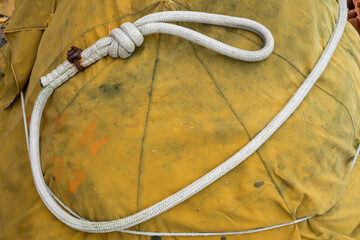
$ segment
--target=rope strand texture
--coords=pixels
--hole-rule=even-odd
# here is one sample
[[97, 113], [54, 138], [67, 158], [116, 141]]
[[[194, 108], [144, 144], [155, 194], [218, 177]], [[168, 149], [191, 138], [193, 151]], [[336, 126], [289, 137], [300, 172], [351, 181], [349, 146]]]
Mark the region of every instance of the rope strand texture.
[[[99, 40], [81, 53], [82, 61], [82, 65], [86, 67], [108, 55], [114, 58], [128, 58], [134, 51], [136, 46], [140, 46], [144, 40], [144, 36], [156, 33], [163, 33], [181, 37], [219, 53], [235, 59], [252, 62], [264, 60], [271, 54], [274, 47], [274, 40], [270, 31], [262, 25], [254, 21], [247, 19], [216, 14], [198, 12], [180, 11], [171, 11], [150, 14], [139, 19], [133, 24], [128, 22], [121, 25], [120, 28], [116, 28], [110, 32], [110, 37], [106, 37]], [[164, 23], [170, 21], [193, 22], [245, 29], [253, 32], [259, 35], [264, 41], [264, 47], [257, 51], [248, 51], [236, 48], [223, 43], [187, 28], [172, 24]], [[49, 74], [41, 78], [40, 85], [45, 87], [51, 84], [54, 89], [58, 87], [78, 72], [77, 68], [68, 61], [65, 61]]]
[[[324, 70], [329, 62], [343, 33], [346, 21], [346, 0], [340, 0], [340, 11], [335, 29], [322, 56], [309, 76], [282, 110], [259, 134], [237, 153], [217, 167], [194, 182], [167, 198], [139, 212], [124, 218], [112, 221], [92, 222], [72, 216], [61, 208], [51, 195], [42, 175], [39, 149], [40, 127], [41, 116], [47, 101], [55, 89], [65, 82], [72, 76], [77, 73], [77, 69], [70, 63], [66, 61], [46, 76], [41, 78], [41, 84], [44, 88], [40, 92], [34, 105], [30, 125], [30, 161], [35, 184], [41, 198], [50, 211], [60, 220], [71, 228], [86, 232], [105, 232], [120, 231], [129, 232], [125, 229], [148, 220], [170, 209], [184, 201], [208, 186], [238, 165], [257, 150], [288, 118], [300, 104]], [[133, 25], [127, 24], [120, 28], [122, 33], [118, 30], [113, 30], [110, 36], [99, 40], [94, 44], [82, 52], [82, 65], [87, 66], [108, 55], [122, 57], [128, 57], [135, 48], [133, 45], [138, 46], [142, 41], [138, 31], [144, 36], [154, 33], [166, 33], [182, 37], [220, 53], [236, 59], [248, 61], [260, 61], [270, 55], [274, 46], [274, 41], [270, 31], [260, 24], [250, 20], [220, 15], [196, 12], [177, 11], [173, 12], [163, 12], [148, 15], [136, 21]], [[264, 48], [258, 51], [253, 52], [237, 49], [222, 43], [191, 30], [175, 25], [165, 23], [161, 21], [181, 21], [198, 22], [231, 27], [243, 28], [252, 31], [261, 36], [264, 42]], [[245, 232], [248, 233], [261, 231], [253, 229]], [[262, 230], [272, 229], [270, 226]], [[220, 236], [223, 233], [215, 233]], [[190, 237], [195, 234], [189, 233]], [[212, 234], [198, 233], [206, 235]]]

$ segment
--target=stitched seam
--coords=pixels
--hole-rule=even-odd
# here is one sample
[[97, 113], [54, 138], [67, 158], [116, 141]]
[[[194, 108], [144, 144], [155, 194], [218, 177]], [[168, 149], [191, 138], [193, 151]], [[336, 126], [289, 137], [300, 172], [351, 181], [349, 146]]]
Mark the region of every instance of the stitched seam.
[[[324, 93], [328, 95], [328, 96], [332, 98], [345, 108], [346, 112], [347, 112], [351, 122], [354, 133], [354, 140], [356, 136], [355, 126], [354, 123], [353, 118], [349, 110], [344, 103], [343, 103], [333, 95], [324, 89], [317, 85], [317, 83], [316, 82], [314, 86], [318, 88]], [[305, 79], [306, 79], [306, 76], [300, 71], [298, 67], [297, 67], [289, 60], [278, 53], [274, 51], [273, 50], [272, 54], [280, 58], [285, 61]], [[260, 47], [263, 47], [255, 41], [237, 32], [233, 31], [232, 32], [232, 28], [226, 28], [225, 27], [226, 31], [233, 33], [242, 37], [246, 39], [251, 42]], [[173, 2], [174, 2], [180, 6], [188, 10], [193, 11], [191, 8], [185, 6], [178, 2], [173, 0]]]
[[[154, 83], [157, 70], [157, 68], [159, 60], [159, 52], [161, 40], [161, 35], [159, 35], [158, 44], [156, 55], [152, 77], [151, 85], [149, 95], [149, 99], [148, 108], [145, 120], [144, 133], [142, 139], [141, 147], [139, 164], [138, 179], [137, 198], [137, 211], [139, 212], [140, 192], [140, 185], [142, 172], [143, 152], [144, 144], [146, 136], [146, 133], [149, 115], [151, 109], [152, 95], [154, 87]], [[138, 231], [140, 231], [140, 224], [138, 224]]]
[[353, 120], [351, 116], [350, 112], [346, 106], [339, 100], [333, 95], [328, 92], [319, 86], [315, 84], [315, 88], [316, 87], [326, 94], [334, 99], [341, 105], [344, 107], [348, 114], [352, 125], [353, 131], [353, 137], [355, 140], [356, 136], [356, 132]]
[[[196, 58], [197, 58], [204, 68], [214, 83], [216, 87], [227, 104], [231, 110], [233, 114], [237, 119], [243, 127], [250, 141], [252, 140], [252, 139], [245, 125], [240, 119], [229, 102], [228, 100], [223, 93], [212, 75], [204, 64], [200, 59], [197, 54], [195, 49], [194, 44], [191, 43], [193, 47]], [[263, 164], [263, 165], [266, 170], [269, 177], [276, 188], [280, 196], [287, 207], [287, 208], [289, 212], [293, 217], [295, 216], [293, 212], [290, 209], [282, 193], [272, 177], [272, 176], [268, 167], [265, 163], [258, 150], [256, 152], [260, 159]]]
[[[89, 84], [97, 77], [100, 72], [99, 72], [91, 79], [84, 84], [75, 94], [75, 95], [64, 108], [60, 113], [59, 116], [61, 116], [75, 100], [78, 96], [88, 84]], [[137, 12], [127, 15], [125, 15], [113, 21], [116, 21], [124, 17], [124, 18], [130, 15], [135, 15], [141, 12], [145, 11], [152, 6], [158, 4], [153, 4]], [[108, 23], [103, 23], [90, 28], [78, 36], [78, 38], [82, 37], [85, 34], [94, 28], [99, 26], [103, 26]], [[56, 133], [57, 133], [57, 129], [55, 129], [53, 133], [50, 137], [50, 139], [47, 145], [45, 145], [45, 147], [51, 144]], [[63, 55], [63, 52], [61, 52], [50, 65], [50, 66], [55, 62], [58, 57]], [[104, 67], [103, 69], [105, 69], [115, 62], [116, 61], [112, 61], [109, 65]], [[47, 70], [49, 68], [48, 66]]]
[[9, 33], [15, 33], [21, 31], [27, 31], [40, 30], [44, 30], [47, 28], [45, 27], [19, 27], [21, 28], [8, 29], [4, 31], [4, 33], [5, 35]]
[[[343, 107], [344, 107], [346, 112], [347, 112], [348, 116], [350, 119], [353, 130], [354, 139], [356, 134], [353, 118], [349, 110], [344, 103], [341, 102], [338, 98], [319, 86], [316, 82], [314, 85], [314, 86], [318, 88], [324, 93], [335, 100], [337, 102]], [[305, 79], [306, 79], [306, 76], [290, 61], [278, 53], [277, 54], [274, 50], [272, 54], [280, 58], [286, 62], [295, 70]], [[262, 46], [245, 36], [239, 33], [228, 30], [230, 29], [225, 29], [228, 31], [245, 38], [258, 46]]]
[[[316, 87], [332, 98], [344, 107], [348, 114], [351, 122], [354, 133], [354, 137], [355, 139], [355, 134], [356, 132], [354, 123], [353, 119], [349, 110], [344, 103], [343, 103], [333, 95], [324, 89], [317, 85], [317, 83], [316, 82], [314, 86]], [[279, 57], [285, 61], [289, 64], [301, 75], [306, 79], [305, 73], [304, 75], [291, 61], [290, 61], [284, 57], [279, 54], [275, 52], [273, 52], [273, 54]]]
[[224, 94], [221, 90], [214, 78], [208, 69], [201, 60], [198, 55], [193, 43], [191, 43], [192, 47], [193, 47], [194, 53], [197, 59], [201, 64], [206, 71], [210, 77], [215, 86], [222, 97], [225, 101], [228, 106], [233, 114], [237, 119], [243, 127], [245, 130], [250, 140], [251, 140], [251, 138], [243, 123], [235, 112], [233, 108]]
[[[248, 136], [249, 140], [251, 141], [252, 139], [245, 125], [240, 119], [235, 112], [231, 106], [228, 100], [227, 100], [215, 81], [214, 79], [208, 70], [199, 58], [196, 52], [194, 45], [192, 44], [194, 49], [195, 55], [199, 61], [203, 66], [206, 70], [212, 79], [215, 85], [221, 93], [223, 97], [232, 111], [235, 116], [243, 127]], [[274, 180], [267, 165], [261, 156], [258, 150], [256, 152], [260, 159], [263, 164], [263, 165], [266, 170], [269, 177], [274, 185], [287, 208], [289, 212], [292, 216], [293, 217], [295, 216], [293, 212], [290, 210], [289, 206], [284, 197], [284, 196], [280, 190], [280, 189]], [[179, 3], [173, 0], [176, 3], [188, 10], [193, 11], [193, 10], [188, 7], [186, 7]], [[248, 40], [252, 42], [249, 38]]]
[[[136, 201], [137, 212], [139, 212], [140, 192], [141, 188], [140, 187], [141, 178], [142, 174], [143, 150], [145, 140], [148, 121], [151, 105], [152, 96], [154, 88], [154, 83], [158, 65], [159, 59], [159, 54], [161, 39], [161, 34], [159, 34], [158, 44], [157, 47], [155, 60], [150, 89], [149, 95], [149, 99], [148, 108], [146, 115], [144, 129], [144, 133], [142, 139], [139, 161], [138, 177], [137, 196], [137, 203]], [[141, 232], [141, 224], [137, 224], [137, 230]], [[140, 234], [137, 239], [141, 240], [142, 236]], [[163, 10], [164, 5], [162, 5], [160, 10]]]

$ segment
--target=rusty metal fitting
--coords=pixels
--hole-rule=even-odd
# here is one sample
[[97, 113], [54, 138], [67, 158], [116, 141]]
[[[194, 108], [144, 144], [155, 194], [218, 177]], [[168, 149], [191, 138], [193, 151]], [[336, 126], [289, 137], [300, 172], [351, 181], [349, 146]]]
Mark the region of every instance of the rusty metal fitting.
[[81, 63], [81, 54], [82, 50], [81, 49], [74, 46], [72, 46], [70, 50], [67, 53], [67, 60], [71, 63], [73, 63], [79, 71], [84, 71], [85, 69], [85, 68]]

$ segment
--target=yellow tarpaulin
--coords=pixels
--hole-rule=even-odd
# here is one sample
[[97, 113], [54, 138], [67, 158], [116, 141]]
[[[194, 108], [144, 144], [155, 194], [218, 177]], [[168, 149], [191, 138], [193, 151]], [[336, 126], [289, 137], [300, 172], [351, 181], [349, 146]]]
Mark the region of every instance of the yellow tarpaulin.
[[[40, 144], [42, 168], [47, 184], [63, 202], [82, 217], [94, 221], [113, 220], [133, 214], [160, 201], [204, 175], [234, 154], [252, 139], [284, 106], [314, 67], [332, 34], [338, 15], [338, 4], [336, 0], [274, 1], [248, 0], [239, 1], [199, 0], [157, 1], [153, 0], [49, 1], [18, 1], [15, 12], [6, 30], [8, 44], [3, 47], [5, 62], [5, 77], [0, 80], [0, 186], [0, 239], [151, 239], [147, 236], [139, 236], [120, 233], [92, 234], [72, 230], [54, 217], [40, 199], [33, 183], [26, 145], [19, 92], [24, 89], [27, 121], [29, 121], [34, 102], [40, 90], [39, 78], [52, 70], [66, 59], [66, 53], [73, 45], [85, 49], [99, 39], [108, 35], [110, 30], [127, 21], [133, 22], [146, 14], [162, 11], [187, 10], [222, 14], [252, 19], [266, 26], [273, 34], [275, 41], [274, 53], [267, 59], [256, 63], [247, 63], [226, 57], [178, 37], [166, 35], [150, 35], [128, 60], [104, 58], [75, 76], [55, 91], [46, 105], [42, 120]], [[312, 219], [296, 224], [264, 232], [244, 235], [204, 237], [209, 240], [258, 239], [360, 239], [360, 167], [357, 163], [350, 175], [350, 167], [359, 141], [360, 107], [360, 39], [355, 29], [348, 23], [344, 34], [328, 67], [301, 105], [277, 132], [254, 154], [226, 175], [193, 197], [165, 213], [130, 229], [151, 232], [223, 232], [249, 230], [293, 221], [300, 218], [315, 215]], [[249, 50], [256, 50], [262, 47], [262, 40], [254, 34], [243, 30], [200, 24], [178, 23], [233, 46]], [[162, 237], [162, 239], [191, 239], [187, 237]]]

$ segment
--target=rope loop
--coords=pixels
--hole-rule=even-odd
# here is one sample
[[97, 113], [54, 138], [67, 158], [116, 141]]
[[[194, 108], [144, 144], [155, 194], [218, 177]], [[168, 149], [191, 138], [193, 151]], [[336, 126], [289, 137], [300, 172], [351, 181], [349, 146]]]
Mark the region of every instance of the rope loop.
[[[179, 191], [151, 206], [131, 215], [116, 220], [97, 222], [91, 222], [80, 217], [68, 208], [64, 207], [68, 212], [63, 209], [64, 204], [59, 204], [57, 199], [52, 196], [45, 182], [41, 166], [40, 155], [40, 126], [42, 113], [46, 103], [54, 90], [78, 72], [77, 68], [67, 60], [46, 76], [41, 78], [41, 84], [44, 88], [40, 92], [34, 105], [30, 123], [29, 152], [32, 172], [36, 188], [41, 198], [50, 211], [61, 221], [71, 228], [86, 232], [111, 232], [116, 231], [140, 234], [153, 234], [131, 231], [126, 229], [153, 218], [183, 202], [216, 181], [237, 166], [260, 148], [281, 126], [299, 106], [325, 69], [329, 62], [340, 40], [346, 24], [347, 15], [346, 0], [339, 0], [339, 16], [333, 32], [323, 53], [311, 73], [280, 112], [247, 144], [235, 154], [215, 168]], [[81, 64], [84, 68], [108, 55], [112, 57], [127, 57], [134, 51], [135, 47], [142, 44], [144, 36], [155, 33], [164, 33], [178, 36], [235, 59], [247, 61], [259, 61], [269, 57], [274, 47], [274, 40], [269, 30], [262, 25], [252, 20], [215, 14], [181, 11], [161, 12], [148, 15], [140, 19], [133, 24], [125, 23], [119, 29], [115, 29], [111, 32], [109, 37], [102, 38], [86, 49], [81, 52]], [[264, 40], [264, 47], [260, 50], [252, 52], [232, 47], [192, 30], [172, 24], [163, 22], [172, 21], [195, 22], [246, 29], [258, 34]], [[159, 235], [200, 236], [230, 234], [241, 234], [258, 232], [285, 226], [309, 219], [311, 216], [288, 223], [245, 231], [216, 233], [159, 233]]]
[[[182, 11], [169, 11], [150, 14], [139, 19], [133, 24], [129, 22], [124, 23], [118, 28], [113, 29], [110, 33], [108, 37], [102, 38], [81, 53], [81, 59], [72, 64], [65, 62], [50, 73], [40, 79], [40, 84], [43, 88], [56, 81], [55, 89], [65, 82], [78, 71], [108, 55], [113, 58], [129, 58], [134, 51], [136, 46], [140, 47], [144, 40], [144, 36], [152, 34], [161, 33], [177, 36], [193, 42], [226, 56], [239, 60], [251, 62], [264, 60], [272, 53], [274, 46], [274, 40], [270, 31], [260, 23], [247, 19], [216, 14], [198, 12]], [[177, 25], [164, 22], [176, 22], [188, 22], [201, 23], [249, 30], [260, 36], [264, 42], [264, 47], [257, 51], [249, 51], [230, 46], [193, 30]]]

